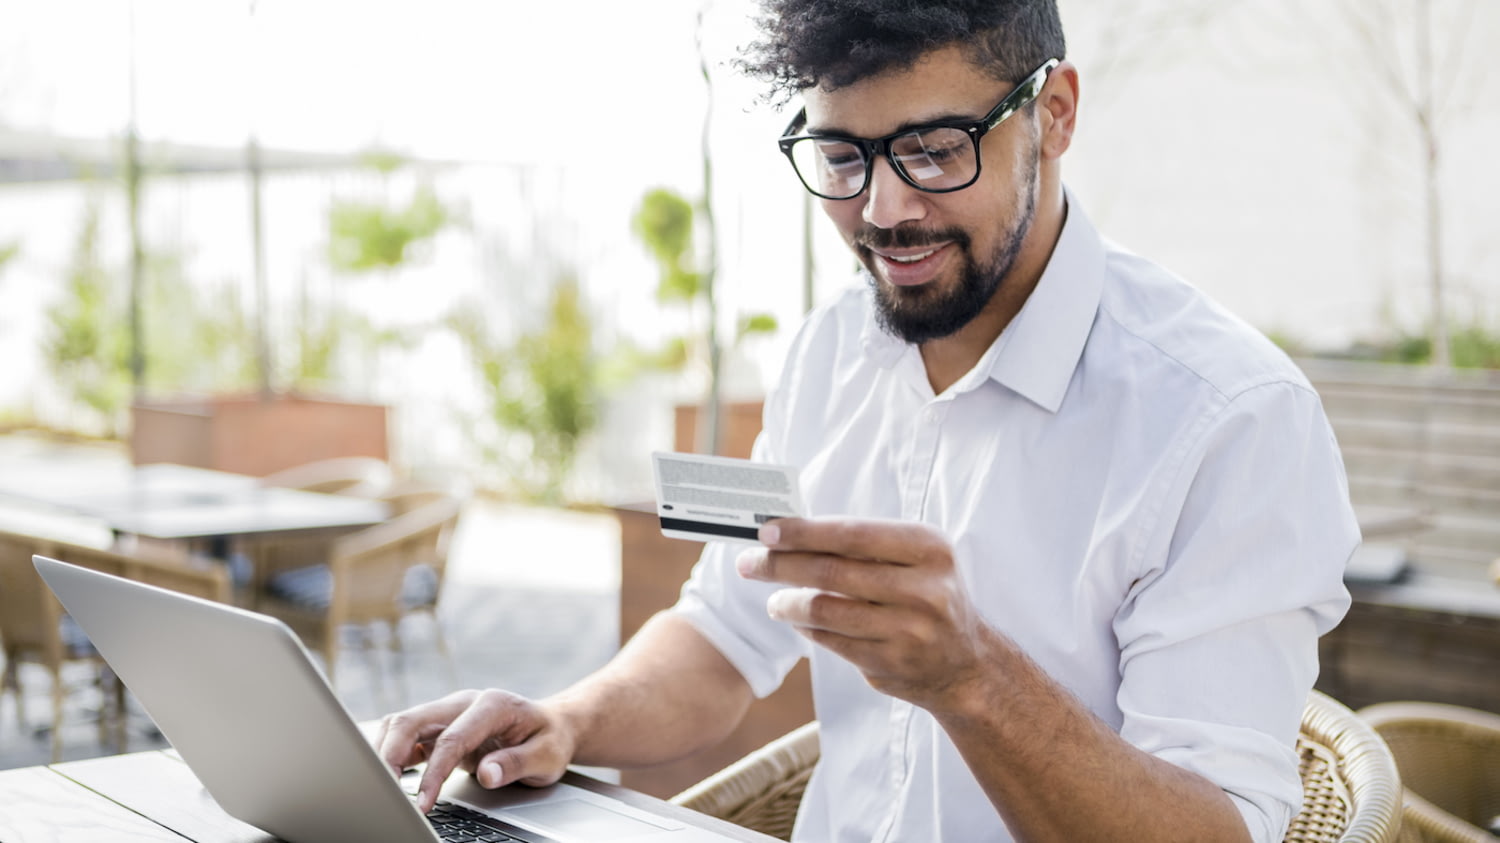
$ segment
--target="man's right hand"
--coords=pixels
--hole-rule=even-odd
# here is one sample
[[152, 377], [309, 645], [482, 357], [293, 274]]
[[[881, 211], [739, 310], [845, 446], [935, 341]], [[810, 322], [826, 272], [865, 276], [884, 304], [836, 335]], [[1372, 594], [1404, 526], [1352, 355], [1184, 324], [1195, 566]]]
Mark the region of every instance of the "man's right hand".
[[496, 788], [516, 781], [533, 786], [549, 785], [560, 779], [574, 755], [577, 742], [560, 717], [535, 701], [500, 690], [466, 690], [383, 717], [372, 741], [382, 757], [396, 772], [425, 761], [426, 767], [419, 786], [417, 806], [424, 814], [431, 809], [444, 782], [456, 768], [466, 769], [486, 788]]

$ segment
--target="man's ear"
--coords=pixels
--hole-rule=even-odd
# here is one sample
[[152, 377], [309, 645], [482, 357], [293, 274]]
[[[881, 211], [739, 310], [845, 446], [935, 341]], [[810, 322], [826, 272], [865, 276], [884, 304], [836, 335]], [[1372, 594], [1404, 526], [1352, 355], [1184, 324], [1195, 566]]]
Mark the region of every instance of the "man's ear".
[[1079, 81], [1076, 67], [1069, 62], [1063, 61], [1051, 72], [1043, 89], [1037, 100], [1038, 115], [1041, 122], [1041, 134], [1040, 151], [1042, 158], [1056, 160], [1070, 147], [1075, 128], [1079, 95]]

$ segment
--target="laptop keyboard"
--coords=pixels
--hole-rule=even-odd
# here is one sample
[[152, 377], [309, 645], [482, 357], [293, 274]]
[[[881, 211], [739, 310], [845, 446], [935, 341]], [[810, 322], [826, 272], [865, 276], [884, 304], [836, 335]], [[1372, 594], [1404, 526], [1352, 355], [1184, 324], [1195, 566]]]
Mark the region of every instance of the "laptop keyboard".
[[439, 801], [426, 816], [441, 840], [456, 843], [502, 843], [506, 841], [533, 841], [543, 839], [528, 834], [519, 829], [471, 809], [445, 801]]

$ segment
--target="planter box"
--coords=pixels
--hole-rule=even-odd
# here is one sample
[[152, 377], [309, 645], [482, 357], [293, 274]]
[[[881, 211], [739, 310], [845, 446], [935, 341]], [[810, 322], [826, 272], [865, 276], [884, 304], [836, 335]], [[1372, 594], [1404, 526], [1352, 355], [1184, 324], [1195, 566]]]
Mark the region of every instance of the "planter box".
[[[761, 429], [763, 400], [723, 402], [720, 407], [720, 423], [721, 437], [718, 455], [745, 458], [750, 456], [753, 444]], [[674, 449], [679, 452], [697, 452], [697, 421], [707, 414], [701, 405], [679, 405], [675, 407], [674, 430]]]
[[387, 406], [285, 395], [265, 399], [251, 395], [148, 402], [132, 405], [130, 445], [133, 464], [167, 462], [259, 476], [318, 460], [338, 457], [365, 456], [388, 460]]

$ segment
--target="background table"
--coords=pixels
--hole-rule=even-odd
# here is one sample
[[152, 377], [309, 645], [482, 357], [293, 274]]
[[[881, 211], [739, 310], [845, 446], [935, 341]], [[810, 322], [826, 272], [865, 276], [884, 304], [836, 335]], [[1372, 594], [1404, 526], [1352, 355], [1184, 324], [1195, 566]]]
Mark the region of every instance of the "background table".
[[118, 534], [130, 534], [159, 540], [178, 540], [271, 535], [307, 531], [356, 528], [378, 523], [386, 519], [389, 509], [382, 501], [261, 486], [257, 477], [166, 463], [141, 466], [54, 466], [38, 461], [4, 465], [0, 470], [0, 495], [61, 509], [100, 520]]

